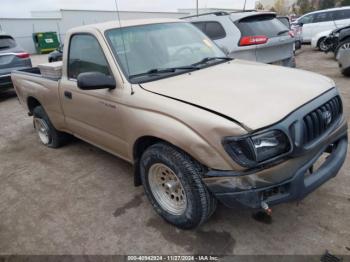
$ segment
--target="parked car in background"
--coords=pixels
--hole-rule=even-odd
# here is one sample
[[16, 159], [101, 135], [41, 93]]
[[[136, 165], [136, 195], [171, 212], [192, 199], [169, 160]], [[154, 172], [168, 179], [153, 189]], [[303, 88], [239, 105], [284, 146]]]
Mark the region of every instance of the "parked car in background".
[[24, 69], [33, 67], [32, 66], [30, 58], [30, 55], [21, 48], [16, 42], [12, 36], [0, 32], [0, 92], [12, 87], [11, 75], [11, 71]]
[[301, 38], [302, 30], [302, 26], [297, 25], [292, 27], [288, 16], [278, 16], [277, 19], [285, 25], [290, 31], [295, 40], [295, 50], [297, 50], [301, 48], [302, 42], [302, 36]]
[[332, 32], [332, 30], [329, 30], [325, 31], [318, 33], [313, 37], [311, 41], [311, 45], [313, 48], [317, 48], [319, 50], [324, 52], [328, 50], [329, 48], [330, 47], [326, 44], [326, 40], [331, 32]]
[[339, 66], [341, 69], [342, 74], [346, 76], [350, 76], [350, 49], [343, 49], [339, 50], [339, 56], [338, 60]]
[[12, 77], [19, 100], [33, 117], [34, 127], [42, 144], [55, 149], [67, 141], [67, 133], [72, 134], [134, 164], [134, 185], [143, 185], [146, 195], [155, 211], [168, 222], [180, 228], [191, 229], [202, 225], [215, 211], [218, 201], [231, 208], [244, 207], [269, 210], [269, 206], [302, 199], [338, 174], [347, 156], [347, 125], [339, 92], [331, 79], [306, 71], [229, 58], [204, 34], [192, 25], [183, 21], [167, 19], [125, 20], [121, 23], [115, 21], [72, 29], [66, 34], [63, 61], [45, 65], [57, 73], [57, 65], [62, 64], [62, 78], [54, 79], [42, 73], [37, 69], [12, 72]]
[[294, 39], [291, 35], [288, 28], [276, 18], [276, 13], [266, 12], [246, 11], [248, 12], [218, 12], [203, 14], [196, 16], [190, 16], [183, 19], [192, 23], [209, 37], [231, 57], [254, 61], [291, 67], [295, 67], [294, 46]]
[[56, 50], [50, 53], [49, 53], [48, 57], [48, 61], [51, 63], [52, 62], [62, 61], [63, 53], [63, 47], [64, 47], [62, 43]]
[[348, 25], [350, 22], [350, 6], [346, 6], [348, 7], [343, 7], [327, 9], [313, 12], [304, 15], [297, 19], [293, 24], [303, 25], [303, 42], [307, 43], [311, 42], [313, 37], [318, 33], [326, 31], [331, 30]]

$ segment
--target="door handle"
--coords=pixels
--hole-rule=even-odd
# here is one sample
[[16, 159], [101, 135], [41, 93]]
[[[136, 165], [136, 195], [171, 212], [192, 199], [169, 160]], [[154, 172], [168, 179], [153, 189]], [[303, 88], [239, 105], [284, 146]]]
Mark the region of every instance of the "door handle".
[[72, 93], [68, 91], [65, 91], [64, 94], [65, 97], [69, 99], [72, 99]]

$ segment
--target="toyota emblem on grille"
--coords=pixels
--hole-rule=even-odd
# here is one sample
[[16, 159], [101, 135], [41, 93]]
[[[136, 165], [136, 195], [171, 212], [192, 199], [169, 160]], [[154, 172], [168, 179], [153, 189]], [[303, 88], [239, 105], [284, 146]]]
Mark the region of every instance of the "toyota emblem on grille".
[[323, 118], [325, 122], [326, 125], [329, 125], [331, 123], [332, 119], [332, 115], [330, 111], [327, 111], [323, 112]]

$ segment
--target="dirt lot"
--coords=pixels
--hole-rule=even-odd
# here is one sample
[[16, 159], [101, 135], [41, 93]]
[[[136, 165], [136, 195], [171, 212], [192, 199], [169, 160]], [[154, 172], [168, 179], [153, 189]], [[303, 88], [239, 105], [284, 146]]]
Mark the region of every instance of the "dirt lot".
[[[0, 98], [0, 234], [0, 254], [188, 254], [192, 253], [219, 254], [321, 254], [327, 249], [334, 253], [350, 255], [350, 163], [349, 158], [337, 177], [333, 179], [298, 204], [294, 203], [284, 204], [273, 208], [273, 221], [269, 224], [256, 221], [249, 210], [229, 210], [221, 205], [208, 223], [196, 231], [181, 231], [167, 224], [155, 214], [145, 196], [142, 187], [134, 188], [133, 183], [132, 167], [126, 162], [81, 141], [76, 141], [60, 149], [54, 150], [40, 145], [32, 126], [32, 121], [12, 94], [2, 94]], [[343, 96], [345, 111], [348, 117], [350, 110], [350, 79], [343, 78], [332, 56], [312, 51], [309, 46], [298, 55], [297, 63], [300, 68], [324, 74], [335, 80]], [[34, 57], [34, 62], [45, 59], [45, 57]]]

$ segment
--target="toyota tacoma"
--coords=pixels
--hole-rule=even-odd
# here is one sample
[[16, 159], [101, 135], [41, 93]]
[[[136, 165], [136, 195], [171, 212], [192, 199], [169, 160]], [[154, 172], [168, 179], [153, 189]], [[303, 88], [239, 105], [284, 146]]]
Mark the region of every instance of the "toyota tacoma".
[[[229, 58], [206, 36], [194, 26], [184, 21], [162, 19], [158, 20], [132, 20], [83, 26], [70, 30], [67, 34], [64, 46], [61, 77], [47, 73], [51, 64], [46, 65], [46, 70], [41, 71], [37, 68], [12, 72], [12, 79], [19, 99], [33, 118], [34, 126], [42, 143], [54, 149], [67, 142], [71, 134], [134, 164], [134, 185], [143, 185], [145, 193], [156, 212], [168, 222], [180, 228], [189, 229], [197, 227], [207, 220], [214, 212], [218, 201], [229, 207], [247, 207], [253, 209], [267, 209], [271, 206], [289, 201], [300, 200], [336, 175], [345, 161], [347, 150], [347, 124], [343, 114], [342, 100], [334, 82], [328, 78], [311, 72]], [[53, 68], [57, 72], [57, 63]]]

